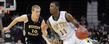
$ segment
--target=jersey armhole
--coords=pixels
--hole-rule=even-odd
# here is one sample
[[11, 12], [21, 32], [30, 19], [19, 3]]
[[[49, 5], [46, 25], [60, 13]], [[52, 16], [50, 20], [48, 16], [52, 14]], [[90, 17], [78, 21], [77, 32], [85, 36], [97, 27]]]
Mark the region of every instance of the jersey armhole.
[[69, 22], [67, 18], [67, 15], [69, 14], [65, 13], [65, 18], [67, 22]]

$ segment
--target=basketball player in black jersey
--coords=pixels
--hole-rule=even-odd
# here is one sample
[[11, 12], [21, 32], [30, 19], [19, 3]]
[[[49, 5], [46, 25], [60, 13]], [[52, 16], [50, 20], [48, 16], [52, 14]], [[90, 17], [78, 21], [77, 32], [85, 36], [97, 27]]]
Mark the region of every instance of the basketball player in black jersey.
[[32, 10], [32, 14], [30, 15], [23, 15], [14, 19], [11, 23], [11, 24], [4, 28], [3, 32], [9, 32], [10, 28], [12, 28], [16, 23], [20, 22], [24, 22], [25, 26], [25, 30], [26, 34], [25, 35], [27, 39], [27, 44], [46, 44], [46, 41], [45, 41], [43, 36], [46, 36], [47, 35], [46, 28], [47, 30], [47, 26], [44, 20], [40, 17], [40, 13], [41, 9], [40, 6], [36, 5], [33, 5], [32, 8], [31, 12]]

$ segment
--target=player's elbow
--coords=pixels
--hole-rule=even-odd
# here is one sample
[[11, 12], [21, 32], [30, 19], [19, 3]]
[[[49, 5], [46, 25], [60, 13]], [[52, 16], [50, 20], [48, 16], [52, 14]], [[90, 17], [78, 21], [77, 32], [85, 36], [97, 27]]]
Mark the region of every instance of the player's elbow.
[[16, 19], [15, 17], [14, 22], [19, 22], [17, 17]]
[[17, 22], [22, 22], [26, 20], [21, 17], [18, 17], [14, 19], [16, 23]]

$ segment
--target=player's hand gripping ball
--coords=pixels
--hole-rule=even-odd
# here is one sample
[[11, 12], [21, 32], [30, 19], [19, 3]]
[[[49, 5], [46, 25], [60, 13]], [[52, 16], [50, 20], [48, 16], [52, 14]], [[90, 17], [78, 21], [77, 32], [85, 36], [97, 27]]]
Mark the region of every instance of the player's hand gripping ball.
[[76, 30], [76, 34], [77, 38], [82, 40], [88, 38], [88, 32], [86, 28], [81, 26]]

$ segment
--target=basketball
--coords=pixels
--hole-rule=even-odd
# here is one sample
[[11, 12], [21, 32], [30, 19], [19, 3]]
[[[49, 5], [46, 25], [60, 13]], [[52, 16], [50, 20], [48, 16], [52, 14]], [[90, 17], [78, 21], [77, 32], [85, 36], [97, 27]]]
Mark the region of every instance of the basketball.
[[77, 28], [76, 33], [77, 38], [82, 40], [88, 38], [88, 31], [83, 31], [79, 29], [78, 30]]

